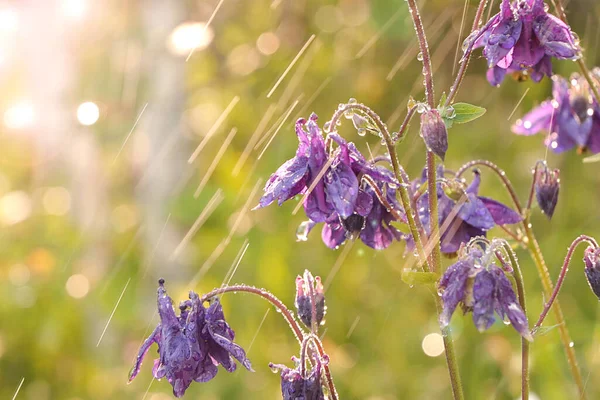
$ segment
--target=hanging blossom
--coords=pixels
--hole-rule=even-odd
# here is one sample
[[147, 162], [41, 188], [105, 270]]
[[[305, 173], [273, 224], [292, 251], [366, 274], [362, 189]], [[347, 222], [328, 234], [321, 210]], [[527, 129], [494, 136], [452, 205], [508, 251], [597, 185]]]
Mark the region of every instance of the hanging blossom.
[[446, 270], [439, 283], [439, 288], [441, 292], [443, 307], [440, 317], [440, 323], [442, 327], [449, 326], [451, 316], [460, 304], [464, 313], [471, 312], [475, 326], [481, 332], [491, 327], [496, 320], [495, 313], [503, 319], [507, 319], [518, 333], [528, 340], [532, 340], [526, 316], [518, 302], [512, 286], [504, 271], [492, 261], [494, 256], [489, 245], [486, 254], [474, 245], [458, 261]]
[[236, 368], [235, 359], [252, 372], [251, 365], [243, 349], [233, 342], [235, 334], [226, 322], [220, 302], [215, 298], [207, 309], [203, 306], [196, 292], [190, 291], [188, 300], [180, 304], [180, 317], [176, 316], [171, 299], [167, 294], [163, 279], [160, 279], [157, 294], [158, 311], [161, 322], [141, 346], [134, 366], [129, 375], [129, 383], [135, 378], [140, 370], [142, 362], [153, 343], [158, 345], [159, 358], [155, 360], [152, 373], [154, 378], [159, 379], [166, 377], [169, 382], [173, 387], [173, 394], [177, 397], [182, 397], [192, 381], [201, 382], [206, 382], [214, 378], [218, 371], [217, 366], [221, 365], [229, 372], [233, 372]]
[[[600, 153], [600, 106], [594, 100], [587, 81], [577, 74], [573, 74], [569, 81], [557, 75], [553, 76], [553, 82], [552, 99], [544, 102], [516, 122], [511, 129], [514, 133], [522, 135], [532, 135], [541, 131], [551, 132], [546, 137], [545, 144], [556, 153], [564, 152], [575, 147], [581, 152], [588, 150], [592, 153]], [[593, 73], [596, 79], [600, 79], [600, 68], [594, 68]]]
[[[438, 183], [438, 200], [439, 220], [441, 236], [441, 252], [450, 255], [456, 254], [462, 244], [466, 244], [473, 238], [479, 236], [485, 236], [487, 231], [498, 225], [514, 224], [519, 222], [523, 219], [519, 214], [498, 201], [478, 195], [481, 179], [479, 171], [474, 170], [474, 179], [466, 189], [463, 183], [454, 179], [444, 179], [442, 183]], [[427, 192], [417, 199], [418, 216], [427, 233], [430, 234], [428, 196]], [[413, 195], [418, 195], [421, 187], [426, 184], [426, 171], [424, 170], [421, 178], [416, 180], [412, 184]], [[442, 178], [445, 172], [444, 167], [439, 165], [437, 175]]]
[[496, 87], [501, 83], [507, 73], [511, 74], [520, 79], [524, 79], [529, 75], [534, 82], [539, 82], [544, 75], [551, 76], [552, 72], [551, 58], [576, 60], [579, 56], [581, 51], [578, 39], [567, 24], [547, 12], [548, 8], [542, 0], [502, 0], [499, 13], [495, 15], [479, 30], [468, 37], [463, 45], [464, 49], [483, 47], [483, 54], [488, 62], [487, 80]]
[[298, 236], [299, 240], [305, 240], [308, 234], [316, 224], [323, 223], [322, 239], [329, 248], [337, 248], [349, 238], [359, 237], [366, 244], [375, 249], [383, 249], [389, 246], [393, 240], [402, 240], [402, 233], [393, 226], [392, 222], [397, 219], [378, 199], [374, 190], [361, 179], [365, 175], [370, 176], [396, 212], [404, 218], [401, 205], [397, 202], [395, 190], [399, 185], [389, 170], [366, 160], [353, 143], [348, 142], [336, 133], [329, 133], [325, 139], [317, 123], [317, 116], [313, 112], [308, 121], [301, 118], [296, 123], [296, 132], [299, 142], [295, 157], [285, 162], [269, 179], [264, 188], [264, 194], [255, 209], [262, 208], [276, 201], [281, 204], [297, 195], [309, 193], [304, 202], [304, 209], [309, 220], [301, 224]]
[[274, 370], [281, 369], [281, 391], [283, 400], [325, 400], [325, 396], [323, 390], [322, 378], [321, 376], [323, 361], [318, 358], [315, 359], [313, 368], [309, 371], [302, 371], [300, 358], [292, 357], [293, 362], [297, 365], [292, 369], [284, 365], [270, 363], [269, 367]]

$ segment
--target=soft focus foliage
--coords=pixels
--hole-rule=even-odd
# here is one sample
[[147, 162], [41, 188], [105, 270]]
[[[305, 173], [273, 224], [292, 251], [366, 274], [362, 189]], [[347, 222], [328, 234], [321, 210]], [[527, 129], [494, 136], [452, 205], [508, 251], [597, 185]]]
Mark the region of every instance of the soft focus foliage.
[[[0, 398], [11, 398], [24, 377], [17, 399], [170, 399], [172, 387], [166, 382], [151, 382], [152, 363], [147, 360], [135, 381], [127, 386], [127, 376], [141, 343], [157, 325], [155, 294], [157, 277], [167, 278], [171, 297], [183, 300], [190, 289], [202, 294], [228, 280], [267, 288], [292, 307], [294, 303], [294, 278], [306, 268], [323, 277], [328, 309], [324, 342], [341, 399], [450, 399], [447, 371], [439, 347], [437, 318], [429, 289], [403, 284], [401, 274], [414, 260], [404, 257], [404, 246], [394, 243], [385, 252], [371, 249], [358, 240], [331, 251], [316, 234], [296, 243], [296, 229], [305, 216], [293, 212], [298, 200], [250, 212], [268, 176], [297, 150], [294, 121], [315, 111], [326, 122], [339, 103], [354, 97], [380, 113], [392, 131], [399, 128], [410, 96], [422, 100], [422, 72], [405, 1], [368, 0], [225, 0], [206, 31], [204, 26], [217, 6], [218, 0], [50, 0], [0, 2], [0, 240], [0, 279], [4, 288], [0, 308]], [[551, 222], [536, 209], [532, 220], [554, 280], [568, 245], [580, 232], [600, 237], [600, 179], [597, 164], [583, 164], [577, 152], [548, 153], [538, 138], [517, 136], [509, 130], [514, 122], [551, 95], [552, 80], [518, 83], [507, 77], [499, 89], [486, 83], [487, 64], [477, 51], [457, 100], [488, 108], [488, 112], [476, 121], [449, 129], [445, 167], [454, 171], [471, 158], [486, 158], [503, 167], [525, 200], [531, 184], [531, 168], [540, 158], [561, 171], [561, 197]], [[273, 399], [280, 395], [280, 378], [268, 369], [268, 362], [291, 365], [290, 356], [298, 353], [298, 344], [279, 315], [259, 298], [230, 293], [220, 299], [226, 315], [256, 372], [240, 368], [233, 374], [219, 374], [209, 384], [193, 384], [185, 398], [220, 399]], [[452, 322], [467, 399], [516, 399], [520, 392], [520, 336], [499, 322], [481, 335], [469, 320], [456, 315]], [[600, 334], [597, 302], [581, 272], [567, 278], [560, 298], [591, 399], [600, 397]], [[462, 1], [426, 0], [422, 12], [433, 55], [437, 100], [452, 82], [455, 60], [477, 5], [471, 2], [461, 34]], [[531, 359], [531, 390], [544, 400], [574, 398], [575, 391], [555, 329], [535, 339]], [[589, 65], [597, 65], [600, 5], [594, 0], [568, 1], [570, 23], [579, 34]], [[422, 172], [424, 148], [415, 118], [404, 142], [398, 147], [400, 160], [413, 179]], [[535, 320], [543, 305], [538, 274], [524, 250], [517, 250], [526, 282], [529, 320]], [[338, 130], [366, 156], [384, 153], [377, 137], [357, 135], [349, 120]], [[495, 176], [482, 178], [481, 195], [509, 203]], [[268, 93], [312, 34], [317, 35], [269, 98]], [[577, 69], [574, 62], [554, 60], [553, 71], [567, 77]], [[200, 143], [203, 147], [192, 163], [186, 162]], [[154, 346], [147, 359], [156, 358]]]

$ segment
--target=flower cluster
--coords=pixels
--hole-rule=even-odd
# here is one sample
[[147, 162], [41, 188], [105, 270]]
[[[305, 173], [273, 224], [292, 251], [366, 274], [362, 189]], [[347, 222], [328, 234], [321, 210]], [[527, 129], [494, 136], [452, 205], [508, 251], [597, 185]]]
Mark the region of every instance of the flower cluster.
[[465, 313], [472, 312], [475, 325], [479, 331], [484, 331], [491, 327], [495, 321], [495, 312], [503, 319], [508, 319], [517, 332], [527, 339], [532, 340], [526, 315], [517, 301], [515, 293], [509, 280], [502, 269], [494, 264], [492, 260], [494, 256], [489, 247], [485, 253], [474, 245], [454, 264], [446, 270], [439, 283], [439, 288], [442, 292], [443, 311], [440, 315], [440, 323], [442, 327], [448, 326], [452, 315], [459, 304]]
[[487, 75], [488, 80], [491, 84], [496, 86], [500, 84], [507, 73], [513, 74], [523, 80], [529, 75], [534, 82], [539, 82], [544, 75], [551, 76], [552, 72], [551, 58], [566, 59], [578, 59], [581, 50], [577, 38], [568, 25], [548, 12], [543, 0], [502, 0], [499, 13], [493, 16], [486, 24], [467, 39], [465, 46], [474, 48], [483, 47], [483, 53], [487, 60], [489, 69]]
[[[592, 153], [600, 153], [600, 106], [594, 100], [587, 81], [575, 73], [569, 81], [557, 75], [553, 77], [552, 99], [545, 101], [538, 107], [534, 109], [516, 122], [512, 128], [513, 132], [522, 135], [532, 135], [543, 130], [550, 132], [546, 139], [545, 144], [555, 152], [560, 153], [576, 147], [581, 151], [588, 150]], [[600, 79], [600, 69], [596, 68], [593, 74]]]
[[[468, 187], [464, 188], [462, 183], [455, 180], [448, 180], [439, 184], [437, 192], [438, 198], [439, 220], [441, 231], [441, 251], [446, 254], [453, 254], [457, 252], [462, 244], [466, 244], [473, 238], [479, 236], [485, 236], [487, 231], [498, 225], [514, 224], [519, 222], [523, 219], [519, 214], [498, 201], [478, 195], [481, 181], [480, 173], [475, 169], [473, 180]], [[428, 193], [425, 193], [417, 199], [418, 216], [427, 232], [430, 232], [429, 219]], [[418, 193], [420, 187], [426, 183], [426, 173], [424, 170], [421, 178], [412, 182], [412, 193]], [[443, 177], [446, 172], [451, 173], [445, 170], [443, 166], [438, 166], [438, 176]]]
[[[379, 190], [387, 195], [387, 200], [398, 213], [402, 208], [396, 199], [395, 191], [398, 184], [390, 171], [366, 160], [353, 143], [349, 143], [335, 133], [329, 133], [325, 139], [317, 123], [317, 116], [313, 113], [308, 120], [299, 119], [296, 124], [296, 133], [300, 142], [295, 157], [287, 161], [273, 173], [265, 186], [264, 193], [256, 208], [264, 207], [277, 200], [279, 205], [299, 194], [305, 194], [304, 208], [309, 220], [301, 225], [303, 239], [317, 223], [324, 223], [322, 238], [326, 245], [332, 248], [337, 248], [348, 238], [360, 237], [363, 242], [374, 249], [383, 249], [389, 246], [394, 239], [401, 240], [402, 234], [390, 223], [397, 219], [379, 200], [374, 189], [362, 181], [362, 177], [367, 174], [377, 185]], [[338, 146], [333, 150], [334, 142]]]
[[229, 372], [233, 372], [236, 368], [234, 358], [252, 372], [250, 361], [246, 357], [245, 351], [238, 345], [233, 342], [235, 334], [225, 320], [221, 304], [216, 298], [206, 309], [195, 292], [190, 291], [188, 300], [180, 304], [180, 314], [178, 318], [173, 308], [171, 299], [167, 294], [164, 285], [164, 280], [160, 279], [157, 294], [158, 311], [161, 322], [141, 346], [135, 364], [130, 373], [129, 382], [133, 380], [139, 372], [143, 359], [154, 342], [158, 345], [159, 358], [154, 361], [153, 374], [154, 378], [159, 379], [165, 377], [173, 387], [173, 392], [176, 397], [182, 397], [192, 381], [201, 382], [206, 382], [214, 378], [218, 372], [217, 365], [221, 365]]

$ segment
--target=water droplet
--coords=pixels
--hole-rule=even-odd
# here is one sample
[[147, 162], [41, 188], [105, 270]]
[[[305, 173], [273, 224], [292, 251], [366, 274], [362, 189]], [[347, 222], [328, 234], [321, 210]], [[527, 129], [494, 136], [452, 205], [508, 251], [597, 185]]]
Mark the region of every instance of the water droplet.
[[532, 122], [528, 120], [523, 122], [523, 125], [525, 129], [530, 129], [532, 126]]
[[358, 128], [357, 131], [358, 135], [362, 137], [364, 137], [366, 135], [367, 131], [365, 128]]
[[301, 223], [297, 229], [296, 233], [296, 237], [297, 241], [307, 241], [308, 239], [308, 234], [310, 230], [311, 226], [309, 225], [311, 225], [310, 221], [305, 221]]
[[357, 102], [358, 101], [354, 98], [350, 98], [348, 101], [348, 104], [356, 104]]
[[569, 344], [569, 347], [572, 348], [574, 347], [574, 342], [571, 341]]
[[325, 123], [323, 127], [324, 132], [329, 133], [331, 128], [331, 121], [329, 121]]
[[417, 111], [420, 115], [421, 114], [425, 112], [427, 107], [426, 106], [424, 103], [418, 103], [417, 106]]
[[445, 116], [448, 118], [454, 118], [456, 116], [456, 112], [454, 108], [455, 107], [450, 106], [446, 109], [445, 114]]

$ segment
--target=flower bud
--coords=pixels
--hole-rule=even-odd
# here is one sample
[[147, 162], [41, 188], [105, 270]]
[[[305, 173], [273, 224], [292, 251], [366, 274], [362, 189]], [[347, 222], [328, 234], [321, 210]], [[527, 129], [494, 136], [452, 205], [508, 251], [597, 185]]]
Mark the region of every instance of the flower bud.
[[432, 109], [425, 112], [421, 115], [421, 135], [423, 138], [428, 149], [438, 156], [443, 160], [444, 160], [448, 145], [447, 130], [443, 120], [441, 117], [437, 109]]
[[[312, 274], [307, 270], [305, 270], [303, 277], [299, 276], [296, 279], [296, 296], [295, 303], [298, 317], [308, 328], [312, 328], [313, 316], [313, 308], [314, 306], [316, 320], [315, 322], [317, 326], [321, 324], [326, 310], [323, 286], [321, 282], [321, 278], [317, 276], [313, 278]], [[311, 291], [314, 295], [314, 305], [311, 300]]]
[[588, 247], [584, 253], [585, 272], [586, 278], [592, 290], [596, 296], [600, 299], [600, 248]]
[[543, 166], [536, 176], [534, 186], [537, 203], [544, 214], [550, 219], [554, 212], [558, 199], [560, 186], [559, 171], [558, 169], [552, 170], [548, 168], [544, 163]]

